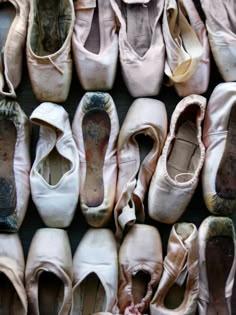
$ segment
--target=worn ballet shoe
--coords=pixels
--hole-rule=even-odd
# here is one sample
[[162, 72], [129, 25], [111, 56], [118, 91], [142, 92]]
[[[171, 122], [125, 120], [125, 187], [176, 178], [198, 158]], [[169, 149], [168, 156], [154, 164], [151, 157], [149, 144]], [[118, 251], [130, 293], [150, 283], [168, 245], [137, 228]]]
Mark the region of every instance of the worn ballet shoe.
[[69, 226], [73, 218], [75, 213], [79, 195], [79, 160], [75, 142], [72, 135], [68, 114], [63, 107], [53, 103], [44, 102], [34, 110], [30, 118], [32, 122], [40, 126], [39, 139], [36, 148], [36, 157], [30, 173], [30, 182], [32, 198], [37, 208], [42, 219], [47, 226], [51, 227], [64, 228]]
[[160, 157], [157, 163], [156, 169], [151, 181], [148, 198], [148, 209], [150, 217], [160, 222], [171, 224], [177, 221], [186, 209], [193, 195], [198, 183], [200, 172], [202, 168], [205, 156], [205, 149], [202, 140], [202, 129], [201, 125], [205, 115], [206, 99], [198, 95], [190, 95], [181, 100], [177, 105], [171, 117], [170, 130]]
[[218, 217], [210, 216], [203, 221], [199, 229], [199, 268], [200, 272], [199, 287], [199, 294], [198, 309], [199, 315], [212, 314], [220, 314], [231, 315], [231, 299], [233, 288], [236, 266], [236, 260], [235, 256], [236, 248], [236, 241], [233, 221], [229, 218], [225, 217]]
[[29, 174], [31, 165], [29, 149], [30, 141], [30, 125], [27, 117], [17, 102], [4, 99], [0, 101], [0, 231], [15, 232], [20, 228], [27, 209], [30, 192], [29, 181]]
[[73, 274], [72, 269], [72, 256], [67, 232], [61, 229], [44, 228], [36, 231], [30, 246], [26, 265], [25, 276], [26, 290], [28, 298], [29, 314], [52, 315], [58, 314], [63, 315], [68, 315], [71, 307], [72, 295], [72, 278]]
[[76, 315], [79, 313], [83, 315], [87, 315], [95, 313], [106, 314], [110, 312], [117, 315], [117, 299], [118, 277], [118, 271], [117, 248], [114, 236], [110, 230], [101, 228], [103, 229], [89, 229], [81, 240], [73, 258], [73, 295], [72, 306], [70, 315]]
[[75, 20], [74, 31], [72, 39], [73, 56], [78, 76], [81, 84], [84, 89], [89, 91], [102, 90], [108, 90], [112, 88], [115, 79], [118, 57], [118, 36], [116, 32], [116, 23], [115, 16], [110, 4], [110, 0], [94, 0], [90, 1], [78, 0], [74, 2], [75, 14]]
[[0, 0], [0, 50], [1, 54], [0, 67], [0, 95], [8, 97], [16, 97], [16, 93], [15, 90], [18, 86], [21, 80], [22, 74], [22, 67], [24, 50], [27, 30], [27, 25], [29, 9], [29, 2], [20, 0]]
[[77, 147], [80, 160], [80, 205], [83, 213], [88, 223], [94, 227], [101, 227], [108, 224], [112, 216], [115, 198], [115, 194], [117, 174], [117, 140], [119, 129], [119, 123], [116, 108], [113, 100], [108, 93], [96, 92], [88, 92], [83, 97], [74, 116], [72, 127], [73, 134]]
[[197, 307], [199, 286], [198, 246], [198, 234], [196, 226], [190, 223], [177, 223], [174, 224], [170, 233], [167, 250], [167, 255], [164, 260], [164, 270], [156, 292], [150, 304], [150, 311], [151, 315], [195, 315]]
[[230, 215], [235, 210], [236, 204], [236, 147], [235, 143], [236, 127], [236, 95], [235, 91], [236, 87], [236, 83], [230, 82], [220, 84], [215, 88], [211, 96], [207, 107], [206, 116], [204, 122], [203, 139], [206, 149], [206, 157], [203, 168], [202, 177], [203, 196], [208, 210], [214, 214], [219, 215]]
[[29, 76], [34, 94], [39, 101], [63, 102], [67, 99], [71, 82], [72, 74], [71, 41], [74, 24], [74, 9], [72, 0], [55, 0], [51, 1], [43, 0], [31, 0], [28, 31], [26, 49], [26, 53]]

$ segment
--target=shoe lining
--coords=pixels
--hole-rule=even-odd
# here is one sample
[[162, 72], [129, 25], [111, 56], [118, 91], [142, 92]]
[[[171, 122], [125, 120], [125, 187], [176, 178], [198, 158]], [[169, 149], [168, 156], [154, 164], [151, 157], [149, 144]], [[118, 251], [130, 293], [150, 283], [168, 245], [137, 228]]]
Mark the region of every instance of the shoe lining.
[[64, 174], [68, 172], [71, 168], [71, 162], [67, 159], [62, 156], [57, 150], [55, 147], [43, 161], [40, 165], [38, 171], [48, 183], [50, 185], [56, 185], [60, 180]]
[[228, 315], [230, 314], [225, 297], [225, 290], [226, 284], [233, 262], [235, 253], [234, 252], [234, 245], [232, 237], [226, 236], [216, 236], [208, 239], [205, 252], [206, 258], [206, 263], [207, 275], [209, 291], [209, 307], [207, 315], [219, 314], [217, 315]]
[[142, 299], [146, 296], [149, 282], [150, 282], [151, 278], [150, 274], [141, 270], [142, 271], [138, 271], [135, 275], [132, 275], [132, 296], [134, 305], [141, 303]]
[[18, 295], [13, 285], [6, 275], [4, 273], [0, 273], [0, 314], [3, 315], [10, 315], [21, 314], [22, 310], [22, 305]]
[[105, 111], [97, 110], [91, 110], [84, 116], [82, 124], [83, 136], [86, 158], [86, 176], [84, 185], [83, 189], [84, 201], [87, 206], [94, 207], [99, 206], [103, 202], [104, 196], [103, 170], [103, 166], [108, 143], [111, 129], [110, 119], [108, 115]]
[[84, 47], [89, 51], [95, 54], [99, 54], [100, 50], [100, 31], [99, 18], [99, 14], [98, 1], [96, 1], [96, 7], [94, 10], [93, 18], [91, 26], [91, 29], [85, 43]]
[[65, 41], [70, 29], [71, 24], [72, 20], [71, 16], [72, 16], [71, 8], [68, 0], [34, 0], [35, 4], [34, 21], [31, 34], [30, 41], [31, 47], [34, 53], [39, 56], [44, 56], [52, 54], [58, 51], [62, 46]]
[[216, 180], [216, 192], [219, 197], [226, 199], [236, 199], [236, 104], [234, 104], [231, 111], [229, 118], [228, 127], [228, 132], [225, 147], [217, 173]]
[[147, 136], [143, 134], [138, 134], [135, 136], [135, 140], [137, 141], [139, 147], [140, 165], [141, 165], [147, 155], [149, 154], [153, 147], [154, 143], [153, 139], [149, 136]]
[[181, 286], [175, 283], [171, 287], [168, 291], [165, 297], [164, 302], [165, 307], [172, 310], [179, 308], [183, 302], [186, 288], [186, 279], [183, 284]]
[[126, 21], [127, 29], [127, 38], [129, 43], [139, 56], [143, 57], [150, 47], [151, 43], [153, 30], [155, 21], [155, 17], [158, 15], [157, 8], [157, 0], [152, 0], [146, 4], [127, 4], [123, 3], [121, 8], [124, 17]]
[[74, 313], [82, 315], [88, 315], [99, 312], [104, 312], [106, 309], [106, 296], [104, 288], [100, 280], [95, 273], [91, 273], [85, 278], [76, 291], [74, 297], [74, 307], [75, 311]]
[[167, 164], [167, 170], [170, 177], [174, 180], [178, 182], [185, 182], [191, 180], [199, 163], [200, 157], [200, 149], [197, 138], [197, 134], [196, 119], [199, 108], [197, 105], [190, 105], [180, 116], [176, 128], [175, 132], [176, 136], [172, 143], [172, 147], [168, 155]]
[[16, 207], [16, 191], [14, 173], [14, 156], [16, 140], [16, 130], [15, 126], [13, 122], [4, 118], [0, 116], [0, 217], [6, 217], [12, 214]]
[[38, 295], [39, 311], [40, 315], [55, 315], [59, 314], [63, 302], [64, 296], [64, 285], [62, 281], [54, 274], [50, 272], [47, 272], [43, 271], [39, 278], [38, 285]]

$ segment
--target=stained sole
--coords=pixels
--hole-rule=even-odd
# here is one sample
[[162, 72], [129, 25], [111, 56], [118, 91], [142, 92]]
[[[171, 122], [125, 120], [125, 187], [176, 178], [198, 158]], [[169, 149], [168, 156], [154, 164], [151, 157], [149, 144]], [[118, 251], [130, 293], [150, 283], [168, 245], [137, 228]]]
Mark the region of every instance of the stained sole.
[[216, 191], [219, 197], [226, 199], [236, 199], [236, 103], [232, 108], [229, 120], [228, 127], [228, 133], [227, 137], [224, 151], [218, 170], [216, 178]]
[[16, 191], [14, 173], [14, 156], [16, 140], [16, 129], [12, 121], [3, 119], [0, 122], [0, 217], [6, 217], [12, 214], [16, 207]]
[[86, 176], [83, 191], [84, 197], [84, 201], [88, 207], [94, 207], [98, 206], [103, 202], [104, 194], [103, 171], [104, 160], [106, 152], [110, 134], [111, 128], [110, 119], [108, 115], [105, 111], [95, 110], [91, 110], [84, 116], [82, 124], [83, 136], [85, 149], [86, 159]]
[[226, 301], [225, 296], [225, 290], [227, 279], [231, 269], [233, 263], [234, 257], [234, 244], [232, 238], [225, 236], [217, 236], [211, 238], [207, 241], [206, 248], [206, 264], [208, 283], [210, 299], [209, 306], [210, 311], [208, 315], [214, 314], [221, 315], [230, 315]]

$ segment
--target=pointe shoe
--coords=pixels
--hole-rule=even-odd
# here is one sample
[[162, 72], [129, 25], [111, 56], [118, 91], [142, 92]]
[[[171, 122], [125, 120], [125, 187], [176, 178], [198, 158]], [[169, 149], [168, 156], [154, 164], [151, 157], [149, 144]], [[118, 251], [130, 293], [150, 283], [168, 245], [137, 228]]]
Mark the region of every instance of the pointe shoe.
[[120, 1], [116, 0], [111, 0], [111, 4], [116, 15], [120, 25], [119, 36], [119, 50], [120, 60], [123, 77], [129, 92], [134, 97], [144, 97], [157, 95], [159, 93], [162, 83], [164, 71], [165, 48], [161, 28], [161, 20], [164, 4], [164, 0], [124, 0]]
[[184, 212], [192, 197], [199, 181], [200, 172], [202, 168], [205, 156], [205, 148], [202, 141], [202, 129], [201, 125], [204, 118], [206, 103], [206, 99], [198, 95], [190, 95], [181, 100], [177, 105], [171, 117], [170, 130], [168, 135], [161, 155], [158, 161], [155, 172], [152, 178], [149, 190], [148, 201], [148, 210], [151, 218], [160, 222], [171, 224], [177, 221]]
[[84, 89], [89, 91], [102, 90], [108, 90], [112, 88], [115, 79], [118, 57], [118, 36], [116, 33], [116, 23], [115, 16], [110, 4], [110, 0], [100, 0], [84, 1], [78, 0], [74, 2], [75, 14], [75, 20], [74, 31], [72, 39], [73, 56], [78, 76], [81, 84]]
[[210, 98], [207, 108], [203, 131], [203, 141], [206, 148], [206, 156], [202, 173], [202, 178], [203, 196], [207, 207], [210, 212], [217, 215], [223, 215], [223, 216], [232, 214], [236, 206], [236, 168], [235, 164], [236, 154], [235, 138], [236, 130], [236, 108], [235, 104], [236, 100], [236, 83], [230, 82], [220, 84], [215, 88]]
[[109, 312], [117, 315], [117, 304], [118, 271], [117, 248], [116, 243], [113, 235], [111, 231], [107, 229], [89, 229], [84, 236], [78, 246], [73, 258], [73, 298], [71, 311], [70, 315], [84, 314], [88, 315], [94, 313], [105, 314]]
[[[1, 4], [0, 13], [0, 34], [1, 32], [0, 41], [1, 60], [0, 63], [0, 95], [7, 97], [11, 97], [15, 98], [16, 94], [15, 90], [18, 86], [21, 80], [22, 72], [23, 56], [26, 38], [27, 28], [27, 24], [29, 9], [29, 5], [28, 1], [16, 0], [0, 0], [0, 6]], [[1, 6], [7, 4], [7, 10], [5, 11], [4, 7]]]
[[50, 227], [64, 228], [69, 226], [75, 213], [79, 195], [79, 160], [75, 142], [73, 138], [68, 115], [62, 106], [52, 103], [44, 102], [34, 110], [30, 118], [32, 122], [40, 126], [40, 133], [36, 148], [36, 157], [30, 173], [30, 181], [32, 198], [44, 223]]
[[27, 299], [26, 292], [24, 286], [24, 280], [25, 264], [23, 251], [19, 236], [16, 234], [5, 234], [1, 233], [0, 236], [0, 294], [1, 298], [0, 305], [0, 314], [4, 315], [8, 314], [28, 315], [27, 308]]
[[154, 227], [142, 224], [135, 224], [126, 235], [121, 245], [119, 253], [119, 279], [118, 302], [119, 310], [121, 314], [144, 314], [147, 312], [149, 304], [155, 289], [160, 280], [163, 268], [162, 253], [162, 248], [160, 236], [158, 230]]
[[202, 223], [199, 229], [199, 268], [200, 272], [199, 285], [199, 292], [198, 311], [199, 315], [212, 314], [218, 314], [231, 315], [231, 299], [233, 288], [236, 266], [236, 242], [234, 226], [233, 222], [230, 218], [209, 216]]
[[187, 96], [191, 94], [203, 94], [208, 88], [210, 73], [210, 52], [206, 28], [199, 15], [192, 0], [166, 0], [163, 16], [163, 33], [166, 49], [166, 54], [165, 73], [169, 79], [171, 85], [173, 84], [179, 96]]
[[[116, 205], [114, 211], [116, 227], [116, 237], [121, 240], [123, 232], [128, 226], [132, 226], [136, 220], [140, 222], [144, 221], [144, 210], [143, 201], [156, 166], [157, 160], [161, 153], [167, 133], [167, 116], [164, 103], [154, 99], [141, 98], [135, 100], [132, 104], [126, 116], [120, 131], [117, 150], [119, 172], [118, 176], [116, 194]], [[146, 136], [146, 142], [152, 141], [148, 152], [143, 152], [139, 147], [138, 136]]]
[[74, 15], [73, 0], [60, 1], [30, 0], [30, 6], [29, 23], [26, 48], [27, 65], [30, 79], [33, 91], [36, 97], [40, 101], [59, 102], [63, 102], [67, 99], [69, 92], [72, 76], [71, 41], [75, 19]]
[[236, 31], [235, 27], [236, 21], [236, 9], [234, 0], [227, 1], [221, 0], [216, 1], [218, 2], [213, 7], [211, 1], [207, 0], [200, 0], [200, 2], [206, 18], [206, 26], [208, 33], [209, 41], [212, 53], [217, 66], [220, 73], [222, 77], [225, 81], [236, 81], [236, 66], [235, 62], [236, 56]]
[[108, 93], [96, 92], [87, 92], [81, 100], [74, 117], [72, 125], [73, 135], [77, 146], [80, 162], [80, 206], [88, 224], [94, 227], [102, 227], [108, 224], [112, 217], [115, 198], [115, 194], [117, 174], [117, 140], [119, 129], [119, 123], [116, 108], [113, 100]]
[[29, 148], [30, 144], [30, 124], [28, 118], [22, 110], [20, 106], [16, 101], [4, 99], [0, 101], [0, 230], [8, 232], [16, 232], [20, 227], [24, 218], [27, 209], [30, 192], [29, 175], [31, 165]]
[[195, 315], [197, 307], [199, 286], [198, 246], [198, 234], [196, 226], [190, 223], [177, 223], [174, 224], [170, 233], [167, 250], [167, 255], [164, 260], [164, 270], [156, 292], [150, 304], [150, 311], [151, 315]]
[[36, 231], [31, 243], [28, 255], [26, 266], [25, 276], [26, 290], [28, 298], [29, 308], [29, 314], [51, 315], [53, 314], [68, 315], [71, 307], [72, 295], [72, 278], [73, 274], [72, 269], [72, 258], [69, 240], [66, 231], [59, 229], [43, 228]]

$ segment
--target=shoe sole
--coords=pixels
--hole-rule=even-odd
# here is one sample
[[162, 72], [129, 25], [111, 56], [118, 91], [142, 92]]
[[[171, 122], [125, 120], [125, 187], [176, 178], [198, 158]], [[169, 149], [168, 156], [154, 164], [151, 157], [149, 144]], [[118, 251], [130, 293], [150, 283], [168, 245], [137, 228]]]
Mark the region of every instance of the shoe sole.
[[230, 199], [228, 200], [236, 199], [236, 103], [232, 108], [230, 115], [228, 126], [228, 133], [227, 137], [224, 151], [218, 170], [216, 178], [216, 192], [219, 197], [225, 199]]
[[232, 238], [228, 236], [216, 236], [210, 238], [207, 242], [205, 251], [206, 255], [206, 265], [208, 282], [209, 292], [209, 310], [213, 310], [208, 314], [228, 315], [230, 314], [225, 297], [225, 289], [227, 280], [233, 263], [234, 257], [234, 244]]
[[83, 136], [85, 149], [86, 159], [86, 176], [83, 190], [84, 200], [85, 204], [89, 207], [94, 207], [99, 206], [103, 202], [104, 196], [103, 169], [104, 161], [110, 134], [111, 128], [110, 119], [108, 115], [105, 111], [99, 110], [91, 110], [84, 116], [82, 124]]
[[16, 191], [14, 173], [14, 156], [16, 140], [16, 129], [13, 123], [9, 120], [2, 119], [0, 122], [0, 217], [4, 218], [12, 214], [16, 207]]

